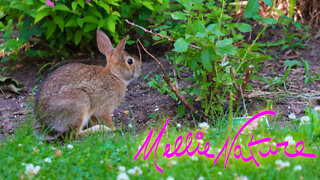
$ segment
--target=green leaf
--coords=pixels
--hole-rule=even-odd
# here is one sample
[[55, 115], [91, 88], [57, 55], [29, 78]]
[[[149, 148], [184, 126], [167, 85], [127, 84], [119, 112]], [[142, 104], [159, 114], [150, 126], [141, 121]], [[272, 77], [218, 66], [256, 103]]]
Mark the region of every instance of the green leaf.
[[74, 37], [74, 41], [75, 45], [78, 45], [80, 42], [82, 38], [83, 34], [81, 30], [77, 30]]
[[178, 106], [177, 110], [177, 114], [179, 118], [182, 118], [185, 114], [185, 106], [183, 105], [179, 105], [181, 106]]
[[42, 26], [47, 28], [46, 33], [46, 38], [48, 39], [52, 36], [55, 31], [57, 27], [56, 23], [55, 23], [51, 20], [49, 20], [45, 22]]
[[71, 17], [67, 23], [66, 22], [65, 27], [77, 27], [78, 25], [76, 18]]
[[196, 20], [193, 24], [193, 33], [196, 34], [199, 32], [201, 33], [205, 33], [206, 29], [205, 30], [205, 26], [203, 22], [199, 20]]
[[211, 32], [212, 32], [216, 31], [219, 26], [218, 24], [211, 24], [209, 25], [208, 25], [205, 31], [206, 33]]
[[222, 56], [229, 55], [235, 55], [235, 47], [232, 45], [228, 45], [221, 47], [217, 48], [217, 50], [216, 50], [218, 54]]
[[244, 13], [244, 14], [246, 18], [254, 18], [255, 16], [259, 11], [260, 6], [259, 4], [259, 0], [249, 0], [245, 8]]
[[263, 0], [264, 3], [269, 6], [272, 6], [272, 0]]
[[4, 28], [5, 26], [0, 20], [0, 29]]
[[152, 11], [154, 11], [154, 8], [151, 2], [147, 1], [143, 1], [143, 3], [142, 4], [146, 7]]
[[48, 8], [43, 8], [38, 11], [37, 12], [35, 19], [35, 23], [39, 22], [41, 20], [45, 17], [49, 15], [50, 11], [50, 9]]
[[85, 33], [97, 28], [97, 25], [89, 23], [87, 24], [85, 24], [83, 31], [83, 33]]
[[54, 22], [58, 25], [62, 32], [63, 32], [64, 26], [64, 19], [60, 16], [54, 16], [53, 18]]
[[98, 22], [100, 21], [96, 18], [92, 16], [87, 16], [83, 18], [84, 22], [96, 24], [100, 23]]
[[69, 12], [70, 10], [66, 5], [62, 4], [58, 4], [56, 5], [55, 5], [53, 9], [56, 10], [65, 11]]
[[106, 24], [107, 28], [111, 33], [115, 33], [116, 19], [112, 18], [114, 16], [111, 16], [106, 19]]
[[286, 60], [284, 63], [284, 65], [289, 67], [296, 66], [301, 66], [302, 65], [299, 61], [295, 60]]
[[232, 45], [232, 41], [233, 42], [231, 38], [226, 38], [222, 40], [216, 42], [216, 46], [218, 47], [222, 47], [230, 45]]
[[237, 23], [236, 26], [239, 31], [243, 33], [250, 32], [252, 31], [252, 27], [248, 24], [242, 23]]
[[277, 24], [277, 21], [275, 19], [271, 18], [266, 18], [262, 20], [267, 24], [272, 25], [273, 24]]
[[201, 62], [204, 68], [210, 72], [212, 71], [212, 63], [215, 56], [214, 52], [215, 53], [211, 48], [207, 48], [202, 50], [201, 51], [201, 55], [200, 53], [201, 61]]
[[77, 6], [77, 2], [73, 1], [72, 4], [72, 9], [73, 11], [76, 10]]
[[77, 2], [83, 9], [84, 7], [84, 0], [77, 0]]
[[188, 42], [184, 39], [183, 38], [179, 38], [174, 44], [174, 51], [179, 52], [186, 52], [187, 48], [188, 49], [190, 42]]
[[171, 13], [173, 14], [171, 15], [174, 20], [185, 20], [186, 22], [187, 19], [186, 14], [180, 11], [176, 11], [178, 12]]
[[84, 19], [82, 18], [77, 18], [77, 22], [80, 27], [82, 27], [84, 23]]

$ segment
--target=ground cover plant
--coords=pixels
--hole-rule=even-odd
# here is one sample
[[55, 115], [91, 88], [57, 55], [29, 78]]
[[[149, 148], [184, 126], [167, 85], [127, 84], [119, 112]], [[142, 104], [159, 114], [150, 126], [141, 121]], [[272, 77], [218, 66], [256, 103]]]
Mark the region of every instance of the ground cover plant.
[[[320, 90], [319, 79], [320, 65], [316, 57], [320, 56], [317, 50], [319, 34], [313, 34], [309, 31], [318, 18], [313, 11], [312, 25], [304, 24], [291, 17], [299, 17], [299, 12], [294, 10], [302, 6], [300, 1], [293, 1], [249, 0], [243, 6], [242, 1], [210, 0], [181, 0], [173, 1], [163, 0], [147, 1], [143, 0], [113, 1], [88, 0], [66, 1], [48, 1], [42, 0], [14, 1], [0, 0], [1, 55], [0, 110], [0, 179], [187, 179], [319, 179], [320, 133]], [[142, 74], [137, 85], [130, 85], [124, 102], [113, 115], [117, 131], [95, 133], [82, 138], [65, 138], [55, 141], [45, 141], [46, 132], [36, 133], [33, 112], [33, 96], [37, 91], [40, 82], [47, 74], [63, 64], [71, 62], [82, 62], [94, 65], [105, 65], [105, 60], [91, 50], [96, 29], [103, 29], [115, 43], [127, 33], [131, 36], [127, 47], [137, 49], [134, 38], [139, 38], [142, 42], [140, 47], [144, 61], [142, 67]], [[273, 110], [277, 115], [267, 115], [261, 121], [254, 121], [244, 128], [236, 139], [234, 146], [230, 149], [233, 140], [241, 128], [250, 117], [264, 110]], [[165, 157], [170, 146], [170, 154], [178, 145], [177, 139], [181, 138], [180, 152], [187, 147], [189, 131], [193, 134], [189, 152], [181, 156]], [[269, 137], [271, 141], [248, 147], [250, 141]], [[151, 149], [154, 142], [158, 142], [147, 158], [144, 149], [151, 131], [153, 131], [146, 153]], [[196, 149], [216, 155], [211, 159], [198, 153], [189, 153]], [[299, 151], [309, 154], [309, 157], [287, 157]], [[76, 53], [79, 48], [90, 53], [84, 58]], [[160, 142], [156, 138], [168, 121]], [[151, 55], [155, 55], [157, 62], [143, 52], [145, 47]], [[254, 156], [256, 162], [252, 160], [245, 162], [239, 155], [247, 158]], [[278, 7], [280, 3], [288, 5], [287, 12]], [[20, 60], [24, 55], [41, 58]], [[273, 154], [263, 158], [261, 153], [269, 153], [271, 148]], [[289, 146], [285, 148], [282, 142], [287, 142]], [[275, 18], [274, 11], [280, 16]], [[215, 164], [215, 159], [220, 154], [219, 158]], [[226, 157], [230, 151], [228, 162]], [[159, 63], [163, 69], [158, 68]]]

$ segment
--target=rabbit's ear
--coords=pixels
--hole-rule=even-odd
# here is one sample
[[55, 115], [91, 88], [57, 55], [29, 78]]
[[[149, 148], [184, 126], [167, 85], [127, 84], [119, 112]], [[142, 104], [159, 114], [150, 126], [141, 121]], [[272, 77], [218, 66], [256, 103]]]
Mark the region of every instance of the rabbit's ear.
[[106, 56], [107, 56], [107, 55], [111, 50], [112, 52], [113, 47], [111, 42], [110, 40], [104, 32], [100, 30], [97, 30], [97, 42], [99, 51]]
[[123, 50], [124, 50], [126, 42], [126, 40], [127, 40], [129, 36], [126, 37], [119, 42], [115, 50], [115, 55], [121, 55]]

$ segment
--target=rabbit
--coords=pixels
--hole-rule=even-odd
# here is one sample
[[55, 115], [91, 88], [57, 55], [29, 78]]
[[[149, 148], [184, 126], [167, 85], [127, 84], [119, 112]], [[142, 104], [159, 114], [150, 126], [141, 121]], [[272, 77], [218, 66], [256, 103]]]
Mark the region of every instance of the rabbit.
[[[120, 41], [118, 45], [114, 48], [106, 34], [100, 30], [97, 30], [97, 43], [99, 51], [106, 57], [107, 63], [106, 67], [93, 65], [87, 65], [79, 63], [73, 63], [62, 66], [56, 70], [41, 84], [38, 92], [35, 98], [35, 113], [37, 121], [43, 126], [48, 129], [49, 135], [56, 137], [64, 135], [70, 135], [72, 131], [74, 135], [79, 136], [102, 130], [116, 130], [113, 123], [111, 115], [115, 109], [125, 97], [126, 88], [132, 80], [139, 76], [141, 69], [141, 62], [124, 51], [125, 44], [128, 36]], [[90, 119], [94, 126], [84, 130], [83, 129], [88, 123]], [[111, 128], [99, 124], [98, 119], [102, 121]]]

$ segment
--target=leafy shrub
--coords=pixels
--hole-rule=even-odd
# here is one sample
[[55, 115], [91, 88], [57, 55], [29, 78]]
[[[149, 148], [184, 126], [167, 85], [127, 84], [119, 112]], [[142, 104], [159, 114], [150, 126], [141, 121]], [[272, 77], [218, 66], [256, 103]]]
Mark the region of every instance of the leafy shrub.
[[[236, 23], [232, 22], [231, 17], [225, 13], [226, 0], [216, 1], [192, 0], [178, 0], [180, 8], [173, 12], [166, 11], [166, 15], [173, 18], [169, 21], [167, 21], [164, 25], [156, 27], [160, 34], [167, 35], [176, 40], [174, 44], [174, 50], [175, 54], [171, 56], [175, 67], [183, 65], [188, 68], [194, 75], [184, 79], [193, 83], [193, 86], [182, 89], [183, 92], [191, 96], [196, 95], [198, 100], [201, 99], [201, 104], [204, 109], [206, 114], [214, 114], [218, 112], [224, 112], [225, 106], [229, 98], [230, 92], [236, 92], [233, 83], [240, 84], [248, 66], [267, 58], [258, 52], [258, 48], [255, 43], [259, 37], [264, 31], [268, 24], [277, 23], [273, 18], [264, 19], [265, 25], [261, 30], [255, 40], [250, 44], [244, 41], [245, 34], [252, 31], [252, 27], [248, 24], [244, 23]], [[263, 20], [258, 14], [259, 5], [258, 0], [250, 0], [247, 5], [245, 12], [246, 17]], [[230, 77], [230, 66], [235, 70], [235, 77], [241, 77], [235, 80]], [[181, 71], [185, 71], [185, 68], [177, 68], [177, 75]], [[272, 1], [266, 1], [266, 4], [272, 5]]]
[[[5, 25], [1, 22], [0, 27], [5, 33], [4, 44], [0, 47], [7, 52], [11, 50], [16, 52], [22, 45], [31, 40], [37, 41], [36, 37], [42, 39], [46, 39], [45, 46], [51, 50], [47, 51], [29, 51], [26, 55], [40, 55], [40, 57], [55, 56], [66, 56], [70, 50], [76, 46], [83, 47], [91, 43], [95, 36], [95, 29], [103, 29], [110, 36], [112, 36], [115, 42], [119, 42], [119, 36], [128, 32], [123, 23], [123, 18], [133, 19], [133, 21], [148, 25], [149, 23], [148, 16], [157, 17], [155, 9], [160, 10], [168, 5], [168, 0], [149, 1], [147, 0], [131, 0], [127, 1], [117, 0], [104, 1], [100, 0], [79, 0], [73, 1], [61, 0], [57, 1], [31, 0], [22, 1], [18, 0], [0, 0], [0, 18], [5, 18]], [[18, 38], [12, 35], [15, 25], [19, 32]], [[10, 57], [17, 58], [16, 54]], [[9, 60], [7, 58], [1, 61]]]

